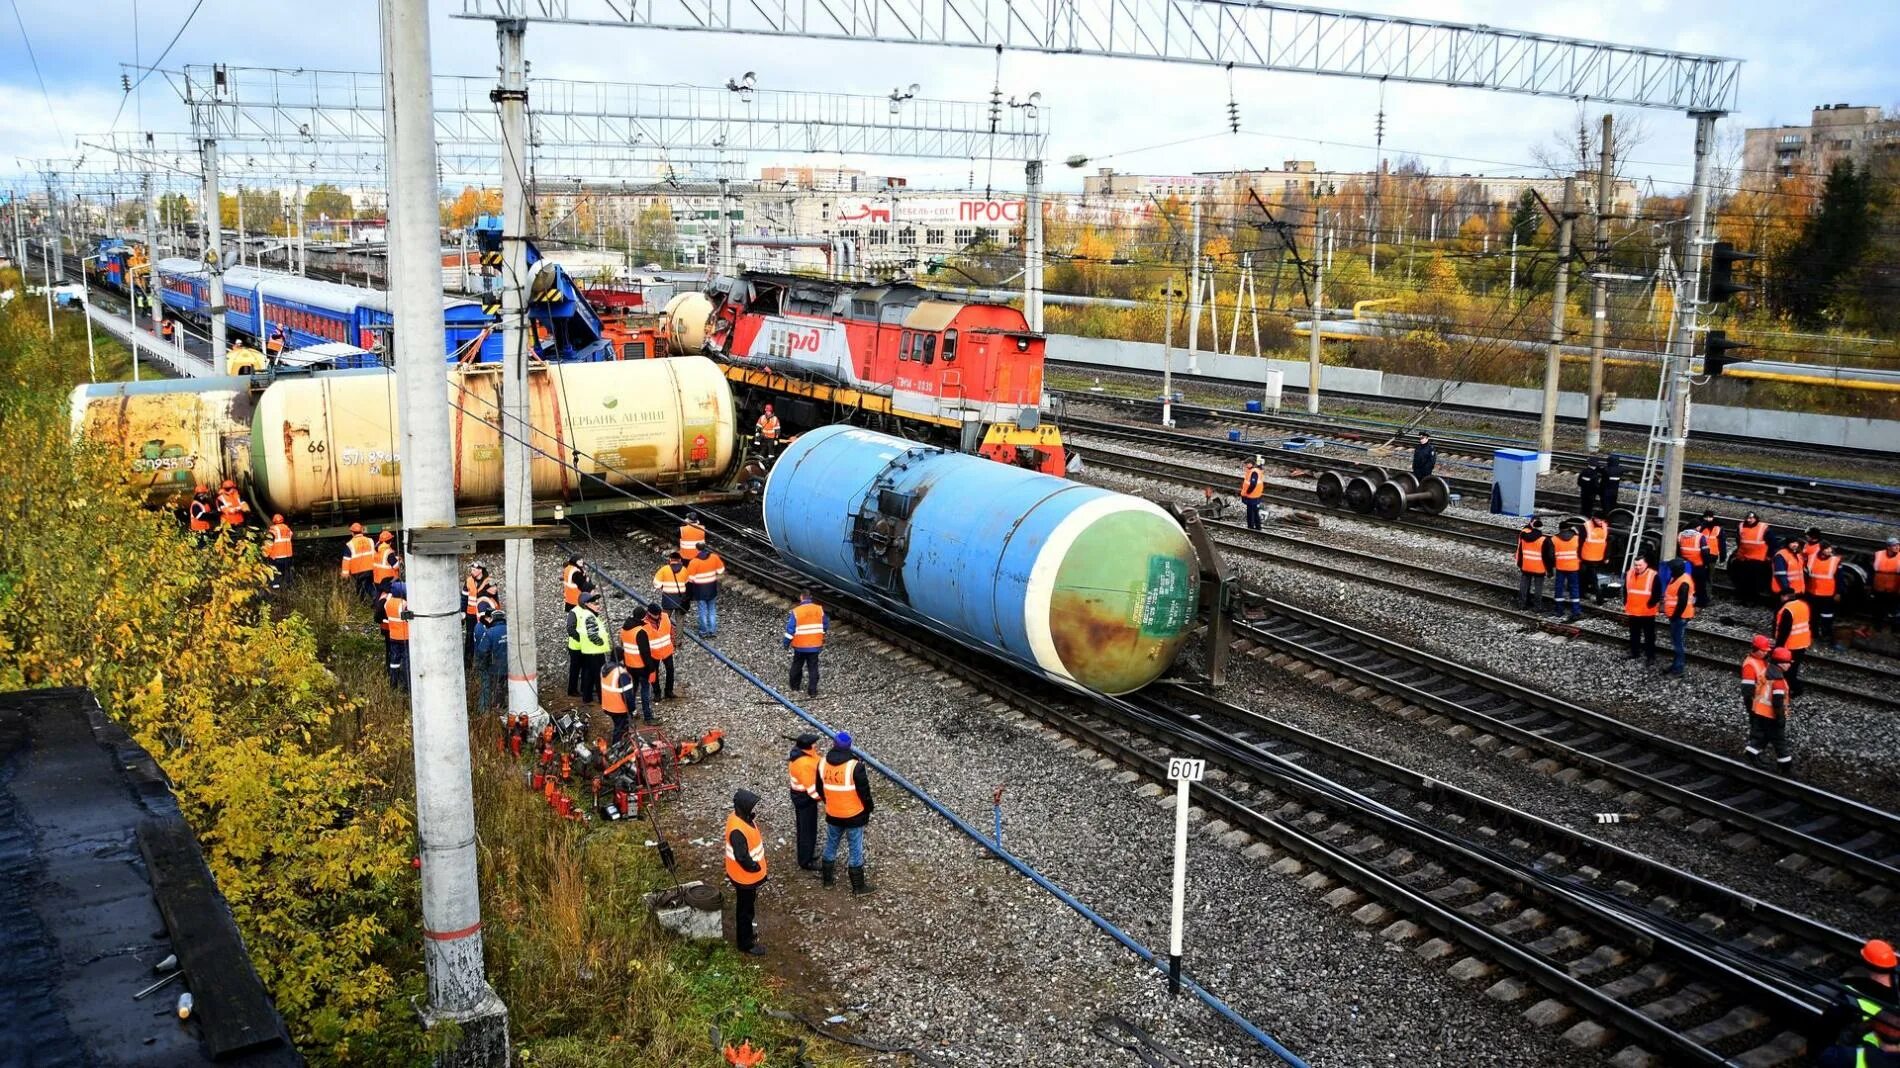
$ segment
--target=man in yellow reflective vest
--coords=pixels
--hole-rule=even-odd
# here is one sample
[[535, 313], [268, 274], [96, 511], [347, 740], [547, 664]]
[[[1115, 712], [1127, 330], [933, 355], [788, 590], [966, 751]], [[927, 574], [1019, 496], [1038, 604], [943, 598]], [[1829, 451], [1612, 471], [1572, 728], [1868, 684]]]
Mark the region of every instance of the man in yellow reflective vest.
[[725, 871], [735, 890], [734, 934], [736, 946], [741, 952], [761, 957], [767, 951], [756, 942], [754, 922], [758, 887], [767, 879], [767, 865], [763, 840], [757, 825], [755, 811], [758, 797], [748, 790], [740, 789], [734, 793], [733, 808], [725, 824]]
[[841, 838], [848, 842], [848, 874], [854, 895], [861, 896], [875, 892], [864, 877], [864, 832], [874, 808], [867, 769], [852, 747], [852, 737], [847, 733], [839, 732], [820, 769], [820, 782], [827, 820], [827, 836], [822, 856], [821, 873], [823, 884], [828, 887], [835, 884], [835, 863]]
[[828, 633], [828, 618], [823, 608], [814, 603], [812, 593], [808, 590], [801, 593], [799, 604], [793, 608], [786, 620], [783, 641], [784, 647], [792, 652], [789, 683], [793, 693], [798, 690], [805, 672], [809, 667], [809, 681], [808, 696], [816, 697], [818, 693], [819, 675], [819, 656]]
[[600, 615], [602, 599], [598, 592], [583, 594], [582, 602], [568, 611], [567, 646], [569, 651], [568, 696], [578, 698], [585, 703], [596, 703], [599, 698], [600, 667], [611, 646], [606, 624]]

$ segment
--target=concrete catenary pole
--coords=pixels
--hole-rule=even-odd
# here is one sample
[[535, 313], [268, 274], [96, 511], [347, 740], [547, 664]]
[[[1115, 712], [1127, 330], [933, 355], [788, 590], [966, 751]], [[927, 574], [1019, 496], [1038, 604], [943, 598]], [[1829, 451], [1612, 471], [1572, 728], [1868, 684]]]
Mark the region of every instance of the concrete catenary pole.
[[[163, 310], [157, 264], [160, 257], [158, 239], [159, 231], [156, 193], [148, 171], [143, 177], [148, 269], [148, 286], [147, 291], [152, 333], [156, 336], [160, 335]], [[138, 380], [138, 365], [134, 362], [134, 379]]]
[[[63, 252], [57, 216], [57, 199], [49, 172], [47, 180], [47, 209], [42, 222], [42, 248], [44, 291], [49, 340], [56, 339], [52, 289], [57, 283], [57, 278], [63, 277]], [[56, 270], [55, 259], [60, 261]]]
[[1188, 374], [1198, 374], [1198, 339], [1202, 292], [1201, 194], [1197, 189], [1191, 199], [1191, 229], [1187, 340]]
[[1538, 462], [1538, 472], [1547, 474], [1551, 469], [1555, 438], [1565, 317], [1567, 309], [1569, 267], [1572, 256], [1572, 238], [1575, 215], [1575, 180], [1567, 177], [1564, 181], [1558, 240], [1558, 253], [1553, 284], [1551, 324], [1545, 371]]
[[437, 1054], [437, 1065], [503, 1068], [509, 1063], [506, 1010], [485, 979], [462, 647], [462, 600], [458, 557], [450, 550], [423, 551], [422, 537], [455, 527], [450, 421], [442, 343], [444, 329], [427, 0], [383, 0], [387, 156], [390, 176], [390, 295], [396, 387], [400, 400], [403, 516], [411, 550], [406, 561], [410, 625], [410, 673], [418, 839], [420, 843], [424, 948], [431, 1026], [454, 1023], [455, 1045]]
[[1316, 215], [1312, 261], [1313, 273], [1310, 304], [1307, 403], [1307, 413], [1317, 415], [1320, 409], [1322, 301], [1323, 297], [1323, 265], [1324, 261], [1322, 229]]
[[1604, 378], [1603, 362], [1608, 320], [1609, 222], [1613, 215], [1614, 177], [1613, 116], [1606, 113], [1602, 120], [1600, 157], [1595, 215], [1595, 260], [1591, 346], [1586, 423], [1586, 449], [1593, 453], [1600, 450]]
[[1707, 207], [1709, 195], [1709, 164], [1719, 112], [1692, 112], [1696, 126], [1693, 175], [1684, 263], [1676, 296], [1674, 342], [1664, 370], [1669, 376], [1669, 398], [1670, 424], [1664, 481], [1664, 514], [1659, 536], [1661, 561], [1675, 559], [1681, 510], [1681, 491], [1690, 416], [1690, 379], [1699, 319], [1702, 261], [1707, 238]]
[[200, 151], [203, 176], [201, 199], [203, 206], [203, 260], [208, 280], [208, 313], [211, 349], [209, 359], [215, 373], [220, 373], [225, 366], [227, 329], [223, 275], [220, 195], [219, 191], [217, 142], [209, 133], [209, 124], [200, 142]]
[[[525, 159], [527, 87], [523, 20], [498, 20], [496, 24], [501, 61], [501, 83], [496, 95], [501, 111], [503, 224], [501, 294], [504, 352], [501, 404], [504, 481], [504, 523], [513, 527], [532, 524], [532, 451], [532, 431], [528, 382], [532, 334], [526, 320], [528, 201]], [[504, 544], [505, 602], [514, 636], [508, 644], [508, 712], [540, 720], [534, 561], [534, 542], [530, 539], [510, 539]]]
[[1043, 166], [1041, 161], [1033, 160], [1026, 163], [1026, 191], [1024, 215], [1024, 313], [1028, 329], [1040, 333], [1043, 329], [1043, 275], [1042, 190]]

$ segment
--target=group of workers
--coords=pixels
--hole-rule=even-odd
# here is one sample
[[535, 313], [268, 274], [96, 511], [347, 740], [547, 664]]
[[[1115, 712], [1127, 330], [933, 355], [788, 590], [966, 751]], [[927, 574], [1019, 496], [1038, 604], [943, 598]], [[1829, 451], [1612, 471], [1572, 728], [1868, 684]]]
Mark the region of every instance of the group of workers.
[[[854, 749], [851, 734], [839, 732], [821, 757], [818, 750], [819, 734], [803, 733], [795, 739], [786, 759], [790, 798], [796, 825], [796, 863], [801, 870], [819, 872], [823, 887], [836, 885], [836, 862], [841, 843], [846, 847], [846, 872], [853, 895], [860, 897], [876, 892], [865, 876], [864, 836], [875, 807], [867, 766]], [[756, 811], [759, 797], [749, 789], [736, 790], [725, 827], [725, 871], [735, 890], [735, 943], [741, 951], [757, 956], [767, 952], [756, 940], [755, 917], [757, 891], [767, 878], [768, 864]], [[822, 810], [827, 827], [822, 854], [817, 847], [817, 816]]]

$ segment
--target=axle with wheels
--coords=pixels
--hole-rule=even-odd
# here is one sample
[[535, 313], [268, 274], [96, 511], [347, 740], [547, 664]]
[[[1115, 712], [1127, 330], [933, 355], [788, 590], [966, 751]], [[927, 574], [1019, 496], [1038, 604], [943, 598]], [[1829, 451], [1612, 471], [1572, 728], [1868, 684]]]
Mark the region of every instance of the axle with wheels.
[[1451, 489], [1444, 478], [1434, 475], [1428, 476], [1421, 482], [1409, 473], [1400, 473], [1382, 483], [1371, 494], [1371, 512], [1381, 518], [1391, 520], [1399, 518], [1407, 509], [1415, 509], [1435, 515], [1443, 513], [1449, 503]]

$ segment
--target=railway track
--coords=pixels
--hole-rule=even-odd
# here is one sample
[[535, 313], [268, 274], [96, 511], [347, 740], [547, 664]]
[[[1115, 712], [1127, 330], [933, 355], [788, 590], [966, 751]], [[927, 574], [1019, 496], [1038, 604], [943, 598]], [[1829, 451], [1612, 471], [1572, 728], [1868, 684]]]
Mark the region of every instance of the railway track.
[[[1159, 783], [1169, 755], [1194, 754], [1210, 760], [1214, 779], [1197, 791], [1205, 835], [1224, 839], [1323, 896], [1323, 902], [1445, 967], [1459, 982], [1485, 981], [1487, 997], [1528, 1006], [1526, 1016], [1537, 1026], [1570, 1026], [1574, 1042], [1595, 1049], [1623, 1040], [1638, 1048], [1621, 1055], [1629, 1063], [1716, 1064], [1743, 1057], [1755, 1065], [1789, 1064], [1805, 1054], [1804, 1034], [1825, 1006], [1828, 979], [1852, 964], [1860, 943], [1857, 936], [1262, 715], [1168, 684], [1122, 700], [1081, 695], [982, 656], [921, 639], [915, 624], [889, 625], [880, 606], [833, 594], [826, 597], [854, 626], [940, 670], [954, 674], [1077, 743], [1102, 771], [1119, 767]], [[755, 533], [747, 542], [721, 537], [728, 563], [766, 591], [789, 597], [808, 581], [785, 567]]]

